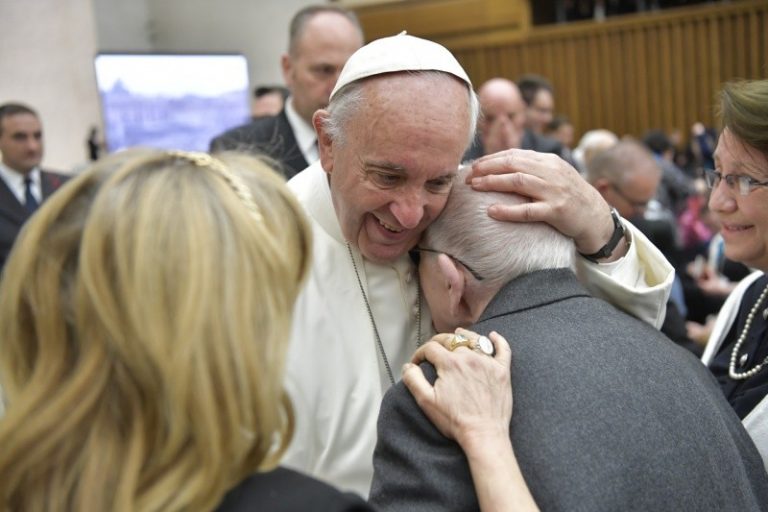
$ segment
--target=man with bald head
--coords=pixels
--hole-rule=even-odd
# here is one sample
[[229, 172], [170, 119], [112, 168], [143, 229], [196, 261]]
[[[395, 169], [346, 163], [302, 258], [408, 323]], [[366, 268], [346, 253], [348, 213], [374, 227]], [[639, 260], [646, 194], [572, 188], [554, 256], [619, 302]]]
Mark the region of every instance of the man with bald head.
[[[331, 95], [328, 107], [314, 112], [313, 121], [319, 144], [320, 160], [288, 182], [309, 216], [313, 230], [313, 258], [307, 283], [296, 303], [287, 363], [287, 388], [296, 413], [295, 435], [283, 462], [342, 488], [366, 495], [372, 478], [377, 414], [383, 393], [398, 379], [399, 370], [419, 344], [432, 335], [430, 312], [422, 300], [415, 266], [408, 253], [417, 245], [425, 229], [440, 215], [455, 180], [462, 155], [474, 136], [479, 106], [467, 74], [448, 50], [434, 42], [402, 34], [370, 42], [349, 58]], [[576, 257], [595, 289], [626, 303], [634, 313], [655, 324], [666, 296], [671, 267], [663, 260], [640, 260], [639, 254], [649, 255], [641, 235], [612, 217], [603, 199], [567, 164], [555, 156], [523, 151], [477, 163], [472, 185], [480, 189], [520, 192], [535, 198], [518, 209], [489, 209], [500, 220], [533, 220], [547, 222], [576, 239], [576, 250], [607, 264], [598, 264]], [[515, 165], [522, 157], [525, 165], [521, 168]]]
[[486, 81], [478, 90], [478, 97], [480, 101], [482, 113], [478, 126], [478, 136], [464, 156], [464, 160], [473, 160], [482, 156], [513, 148], [533, 150], [538, 152], [553, 153], [571, 163], [564, 153], [562, 144], [556, 140], [536, 133], [527, 128], [527, 106], [517, 85], [510, 80], [496, 77]]
[[335, 6], [319, 5], [302, 8], [291, 20], [288, 52], [281, 57], [281, 65], [284, 79], [290, 93], [284, 108], [278, 115], [255, 119], [248, 124], [228, 131], [211, 141], [211, 151], [237, 150], [265, 153], [280, 163], [286, 179], [292, 177], [318, 158], [317, 141], [312, 124], [312, 117], [315, 111], [327, 106], [330, 93], [345, 62], [363, 43], [363, 31], [354, 13]]

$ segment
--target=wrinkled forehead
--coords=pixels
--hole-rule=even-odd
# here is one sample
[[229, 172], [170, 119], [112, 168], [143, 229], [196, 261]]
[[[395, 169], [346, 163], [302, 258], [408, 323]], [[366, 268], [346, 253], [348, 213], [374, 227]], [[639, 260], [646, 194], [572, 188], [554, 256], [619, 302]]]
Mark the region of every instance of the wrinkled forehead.
[[718, 140], [714, 153], [714, 159], [718, 165], [728, 165], [732, 172], [736, 172], [740, 169], [747, 169], [768, 176], [768, 155], [756, 148], [748, 144], [736, 136], [728, 129], [728, 128], [724, 128]]

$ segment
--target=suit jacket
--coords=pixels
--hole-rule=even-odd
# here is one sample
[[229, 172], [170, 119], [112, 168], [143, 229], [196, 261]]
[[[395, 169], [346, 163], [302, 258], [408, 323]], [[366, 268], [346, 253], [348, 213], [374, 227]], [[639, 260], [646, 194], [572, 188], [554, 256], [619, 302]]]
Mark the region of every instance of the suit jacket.
[[[4, 266], [13, 245], [23, 225], [30, 216], [24, 205], [17, 199], [3, 179], [0, 179], [0, 272]], [[41, 170], [41, 188], [44, 201], [69, 178], [65, 175]]]
[[[570, 164], [574, 165], [569, 152], [567, 152], [560, 142], [552, 138], [537, 134], [527, 129], [523, 133], [521, 141], [520, 149], [531, 150], [539, 152], [556, 154], [565, 160]], [[472, 161], [485, 155], [485, 149], [478, 133], [473, 143], [463, 156], [463, 161]]]
[[[541, 510], [588, 511], [645, 510], [713, 510], [724, 511], [763, 510], [768, 501], [768, 477], [753, 443], [710, 374], [698, 360], [647, 325], [588, 295], [568, 269], [533, 272], [512, 281], [497, 294], [473, 329], [484, 334], [494, 329], [508, 338], [512, 348], [512, 380], [515, 407], [509, 431], [520, 468]], [[381, 407], [370, 502], [383, 511], [469, 511], [479, 509], [466, 459], [456, 443], [442, 436], [423, 414], [401, 382], [387, 393]], [[433, 367], [428, 367], [430, 380], [435, 378]]]
[[309, 166], [299, 147], [284, 109], [278, 115], [257, 118], [242, 126], [234, 128], [218, 136], [210, 142], [210, 152], [231, 150], [249, 152], [257, 154], [264, 154], [277, 161], [284, 176], [289, 179]]
[[372, 510], [359, 496], [349, 493], [343, 493], [328, 485], [297, 472], [282, 467], [266, 473], [257, 473], [249, 477], [228, 492], [220, 505], [216, 508], [216, 512], [247, 512], [259, 510], [274, 512], [302, 512], [311, 510], [333, 512], [368, 512]]

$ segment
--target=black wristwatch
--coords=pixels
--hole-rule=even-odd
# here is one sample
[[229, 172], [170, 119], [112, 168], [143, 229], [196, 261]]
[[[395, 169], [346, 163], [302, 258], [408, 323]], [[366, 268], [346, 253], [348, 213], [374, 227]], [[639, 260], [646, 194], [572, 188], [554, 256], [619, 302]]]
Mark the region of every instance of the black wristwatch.
[[619, 242], [625, 235], [625, 230], [623, 225], [621, 222], [620, 217], [616, 209], [612, 207], [611, 214], [614, 224], [614, 230], [612, 235], [608, 242], [600, 249], [596, 252], [588, 255], [587, 254], [579, 253], [585, 258], [596, 263], [601, 259], [609, 257], [616, 248]]

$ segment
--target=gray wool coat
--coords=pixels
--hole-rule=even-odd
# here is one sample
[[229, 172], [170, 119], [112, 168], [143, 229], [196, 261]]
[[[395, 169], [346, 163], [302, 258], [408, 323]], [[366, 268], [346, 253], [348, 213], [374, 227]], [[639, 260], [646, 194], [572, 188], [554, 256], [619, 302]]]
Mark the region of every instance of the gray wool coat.
[[[738, 512], [768, 510], [768, 477], [754, 445], [706, 368], [695, 358], [648, 325], [589, 295], [568, 269], [533, 272], [509, 282], [496, 296], [472, 330], [485, 334], [496, 329], [511, 344], [514, 405], [510, 434], [518, 462], [534, 497], [542, 510], [583, 511], [645, 510], [649, 511], [710, 510]], [[380, 410], [370, 502], [380, 511], [465, 511], [479, 510], [467, 462], [458, 444], [442, 436], [426, 418], [401, 382], [387, 392]], [[422, 365], [431, 381], [436, 378], [433, 366]]]

